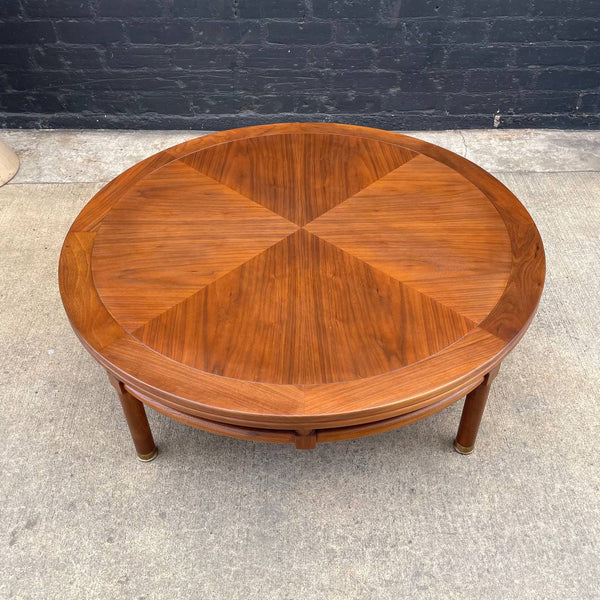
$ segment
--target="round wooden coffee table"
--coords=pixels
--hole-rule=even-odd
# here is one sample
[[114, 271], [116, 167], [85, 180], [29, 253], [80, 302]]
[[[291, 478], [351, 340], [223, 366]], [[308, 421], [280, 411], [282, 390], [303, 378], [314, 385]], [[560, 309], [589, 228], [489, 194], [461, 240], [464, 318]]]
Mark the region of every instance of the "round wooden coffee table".
[[465, 454], [472, 450], [490, 386], [502, 360], [524, 334], [534, 314], [542, 289], [546, 266], [541, 238], [530, 216], [513, 194], [490, 174], [456, 154], [417, 139], [374, 129], [334, 124], [280, 124], [226, 131], [192, 140], [148, 158], [110, 182], [83, 209], [68, 232], [60, 258], [59, 275], [63, 303], [76, 334], [93, 357], [105, 367], [119, 395], [140, 460], [151, 460], [157, 453], [143, 404], [182, 422], [218, 434], [270, 442], [293, 443], [299, 448], [386, 431], [432, 414], [467, 395], [454, 448]]

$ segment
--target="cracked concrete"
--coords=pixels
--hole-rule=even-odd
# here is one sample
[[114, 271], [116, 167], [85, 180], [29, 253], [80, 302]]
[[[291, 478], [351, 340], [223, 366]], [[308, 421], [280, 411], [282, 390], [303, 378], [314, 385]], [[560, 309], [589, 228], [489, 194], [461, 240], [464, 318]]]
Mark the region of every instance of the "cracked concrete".
[[596, 448], [600, 430], [598, 323], [600, 319], [600, 172], [599, 132], [527, 131], [420, 132], [415, 135], [445, 146], [491, 169], [522, 200], [539, 226], [547, 253], [548, 275], [539, 311], [527, 335], [506, 359], [493, 387], [474, 455], [463, 457], [452, 451], [451, 444], [460, 416], [461, 402], [414, 425], [381, 435], [320, 446], [312, 452], [221, 437], [189, 428], [150, 410], [149, 417], [161, 454], [152, 464], [137, 463], [118, 401], [102, 369], [88, 356], [68, 325], [57, 290], [56, 273], [59, 249], [70, 223], [93, 194], [115, 174], [150, 153], [196, 135], [192, 132], [2, 131], [0, 136], [19, 152], [23, 164], [17, 178], [0, 189], [0, 408], [0, 597], [19, 599], [244, 599], [449, 599], [590, 600], [598, 598], [600, 531], [600, 472]]
[[463, 144], [463, 150], [462, 155], [464, 158], [468, 158], [468, 152], [467, 143], [465, 139], [464, 133], [461, 131], [459, 131]]
[[[12, 183], [64, 183], [108, 181], [130, 166], [147, 156], [181, 142], [208, 133], [204, 131], [145, 131], [1, 130], [0, 136], [21, 158], [21, 168]], [[594, 131], [579, 132], [554, 130], [467, 130], [461, 131], [404, 132], [434, 143], [475, 161], [484, 168], [493, 172], [531, 172], [600, 171], [600, 132]]]

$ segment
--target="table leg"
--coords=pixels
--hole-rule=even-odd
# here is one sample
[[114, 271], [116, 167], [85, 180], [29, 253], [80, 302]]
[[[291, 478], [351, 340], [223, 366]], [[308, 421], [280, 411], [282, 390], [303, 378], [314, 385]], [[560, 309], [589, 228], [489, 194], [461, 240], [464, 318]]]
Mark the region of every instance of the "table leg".
[[314, 449], [316, 446], [316, 430], [296, 430], [295, 437], [295, 443], [296, 449]]
[[458, 431], [454, 444], [455, 450], [461, 454], [468, 454], [472, 453], [480, 424], [492, 382], [500, 368], [500, 364], [484, 377], [483, 382], [466, 396]]
[[148, 462], [152, 460], [157, 456], [158, 450], [154, 442], [145, 411], [143, 403], [132, 396], [125, 388], [123, 384], [109, 373], [109, 380], [118, 393], [125, 416], [136, 450], [138, 459], [143, 462]]

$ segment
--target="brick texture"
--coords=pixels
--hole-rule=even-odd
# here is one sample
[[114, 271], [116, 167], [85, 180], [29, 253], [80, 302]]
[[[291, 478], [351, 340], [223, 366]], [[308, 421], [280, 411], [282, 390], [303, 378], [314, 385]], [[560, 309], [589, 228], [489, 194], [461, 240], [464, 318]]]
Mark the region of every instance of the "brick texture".
[[0, 5], [0, 127], [184, 128], [215, 129], [281, 121], [339, 121], [393, 129], [473, 127], [600, 127], [600, 12], [596, 0], [19, 0], [1, 0]]

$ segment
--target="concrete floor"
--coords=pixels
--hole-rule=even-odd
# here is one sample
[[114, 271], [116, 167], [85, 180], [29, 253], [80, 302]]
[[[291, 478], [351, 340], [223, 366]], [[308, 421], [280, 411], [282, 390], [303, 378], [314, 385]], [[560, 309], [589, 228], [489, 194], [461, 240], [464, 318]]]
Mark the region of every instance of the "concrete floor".
[[523, 341], [507, 358], [493, 388], [475, 453], [465, 458], [450, 449], [463, 403], [403, 429], [364, 439], [323, 445], [312, 452], [219, 437], [186, 427], [153, 412], [149, 416], [161, 453], [154, 463], [137, 463], [117, 400], [101, 368], [84, 352], [68, 325], [57, 293], [56, 270], [60, 245], [72, 219], [100, 186], [139, 159], [201, 132], [1, 131], [0, 137], [19, 153], [23, 165], [15, 180], [0, 189], [0, 408], [0, 598], [275, 599], [572, 599], [600, 599], [600, 471], [598, 467], [599, 426], [600, 132], [469, 131], [413, 133], [464, 155], [492, 171], [519, 196], [538, 223], [547, 251], [548, 277], [538, 315]]

